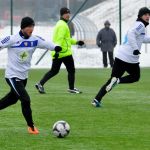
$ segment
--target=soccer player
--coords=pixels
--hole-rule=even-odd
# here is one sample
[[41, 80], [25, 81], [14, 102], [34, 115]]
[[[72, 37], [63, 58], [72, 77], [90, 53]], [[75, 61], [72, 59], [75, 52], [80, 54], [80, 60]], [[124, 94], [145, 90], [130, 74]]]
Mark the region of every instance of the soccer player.
[[58, 74], [59, 71], [62, 63], [65, 65], [68, 72], [68, 77], [69, 87], [68, 92], [77, 94], [80, 93], [81, 93], [81, 91], [74, 87], [75, 79], [75, 70], [74, 61], [72, 55], [71, 45], [76, 45], [76, 44], [81, 46], [85, 44], [84, 43], [83, 41], [76, 41], [75, 39], [71, 38], [70, 31], [67, 23], [68, 23], [70, 16], [70, 11], [68, 8], [64, 7], [60, 9], [60, 19], [57, 23], [54, 30], [53, 39], [54, 42], [62, 47], [62, 49], [59, 54], [59, 56], [57, 52], [52, 52], [52, 56], [53, 58], [51, 70], [46, 73], [40, 81], [40, 82], [35, 85], [35, 86], [39, 92], [40, 93], [42, 94], [45, 93], [44, 88], [45, 87], [43, 87], [46, 82], [57, 74]]
[[[142, 43], [150, 43], [150, 37], [146, 36], [145, 33], [145, 29], [149, 24], [150, 14], [150, 10], [146, 7], [144, 7], [140, 9], [138, 13], [138, 17], [135, 23], [128, 31], [126, 37], [126, 41], [121, 45], [116, 53], [116, 55], [114, 65], [112, 69], [111, 77], [102, 87], [96, 96], [92, 103], [95, 107], [100, 107], [101, 105], [101, 101], [104, 95], [112, 89], [115, 85], [120, 84], [133, 83], [139, 81], [140, 77], [139, 57], [141, 53], [140, 52], [140, 48], [141, 50]], [[126, 72], [125, 71], [129, 74], [125, 76], [122, 75]]]
[[8, 48], [7, 53], [8, 51], [8, 59], [7, 66], [5, 72], [5, 78], [7, 83], [10, 87], [10, 92], [0, 100], [0, 110], [5, 108], [16, 103], [19, 99], [21, 102], [21, 106], [23, 115], [27, 123], [28, 127], [28, 132], [32, 134], [38, 134], [39, 132], [37, 128], [34, 125], [32, 117], [32, 112], [30, 104], [30, 98], [25, 88], [27, 83], [28, 73], [29, 68], [30, 70], [32, 56], [36, 48], [48, 49], [57, 51], [61, 50], [61, 46], [56, 46], [55, 44], [51, 42], [47, 42], [43, 39], [40, 37], [32, 35], [32, 33], [34, 29], [35, 24], [33, 19], [29, 17], [23, 17], [21, 23], [21, 30], [16, 35], [8, 36], [3, 39], [0, 40], [0, 50], [4, 48]]

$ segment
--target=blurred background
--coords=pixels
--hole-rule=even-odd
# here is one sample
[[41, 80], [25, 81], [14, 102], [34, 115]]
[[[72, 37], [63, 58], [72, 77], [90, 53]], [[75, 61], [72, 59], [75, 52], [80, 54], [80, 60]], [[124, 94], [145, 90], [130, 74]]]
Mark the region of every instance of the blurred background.
[[[72, 16], [76, 14], [76, 17], [72, 21], [73, 23], [72, 36], [78, 40], [85, 40], [86, 46], [82, 48], [73, 45], [73, 50], [74, 54], [75, 64], [77, 68], [99, 68], [103, 67], [102, 62], [102, 55], [100, 50], [96, 44], [96, 38], [98, 31], [104, 27], [104, 21], [109, 20], [111, 24], [111, 28], [116, 32], [117, 38], [117, 45], [115, 51], [123, 41], [126, 33], [128, 29], [136, 20], [138, 11], [140, 8], [145, 6], [150, 7], [150, 0], [96, 0], [87, 0], [85, 4], [85, 1], [85, 0], [35, 0], [0, 0], [0, 38], [4, 37], [11, 34], [16, 34], [20, 29], [20, 22], [22, 17], [29, 16], [34, 18], [36, 23], [34, 34], [41, 36], [47, 40], [52, 39], [53, 29], [60, 16], [59, 11], [61, 7], [66, 7], [70, 8]], [[49, 53], [45, 55], [38, 65], [34, 65], [39, 59], [44, 52], [43, 50], [37, 50], [33, 56], [32, 67], [35, 68], [37, 67], [42, 68], [49, 68], [51, 65], [51, 57]], [[149, 45], [144, 45], [142, 48], [141, 62], [141, 66], [145, 67], [150, 66], [149, 58], [150, 54]], [[0, 52], [0, 67], [5, 68], [7, 61], [7, 51], [5, 50]], [[146, 31], [149, 35], [149, 26]], [[77, 14], [77, 12], [81, 7], [81, 9]], [[83, 2], [85, 5], [83, 7]]]

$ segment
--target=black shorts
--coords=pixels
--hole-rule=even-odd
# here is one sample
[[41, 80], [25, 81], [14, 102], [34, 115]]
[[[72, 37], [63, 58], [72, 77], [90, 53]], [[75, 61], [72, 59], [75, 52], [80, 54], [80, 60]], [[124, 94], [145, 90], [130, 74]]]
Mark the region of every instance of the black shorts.
[[134, 74], [135, 76], [135, 74], [139, 76], [140, 76], [140, 70], [139, 63], [133, 63], [135, 64], [125, 62], [119, 59], [120, 58], [115, 58], [115, 59], [112, 71], [111, 77], [115, 77], [118, 78], [122, 77], [122, 75], [126, 72], [131, 75]]

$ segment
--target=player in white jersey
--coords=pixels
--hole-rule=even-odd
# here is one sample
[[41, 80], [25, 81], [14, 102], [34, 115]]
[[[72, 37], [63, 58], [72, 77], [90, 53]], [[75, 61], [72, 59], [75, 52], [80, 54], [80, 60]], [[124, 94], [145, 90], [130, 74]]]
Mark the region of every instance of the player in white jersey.
[[21, 102], [22, 112], [28, 126], [28, 132], [32, 134], [38, 134], [39, 132], [37, 128], [34, 125], [32, 117], [32, 111], [30, 105], [30, 98], [25, 88], [27, 83], [28, 74], [29, 68], [30, 70], [32, 56], [36, 48], [38, 48], [54, 50], [58, 53], [61, 49], [61, 47], [56, 45], [50, 41], [46, 41], [40, 37], [32, 35], [33, 29], [34, 31], [34, 26], [35, 24], [33, 19], [29, 17], [23, 17], [21, 23], [21, 29], [19, 33], [15, 35], [9, 36], [6, 37], [0, 40], [0, 50], [4, 48], [8, 48], [7, 53], [8, 51], [8, 60], [6, 69], [5, 74], [5, 78], [7, 82], [10, 87], [10, 92], [0, 100], [0, 110], [5, 108], [16, 103], [19, 99]]
[[[112, 89], [115, 85], [120, 84], [130, 83], [137, 82], [140, 78], [139, 56], [141, 54], [140, 51], [142, 43], [150, 43], [150, 37], [146, 36], [145, 33], [145, 29], [147, 25], [149, 25], [150, 14], [150, 10], [146, 7], [142, 7], [139, 11], [137, 20], [136, 21], [134, 25], [129, 29], [127, 33], [125, 42], [120, 46], [116, 53], [114, 65], [112, 69], [111, 78], [103, 85], [98, 93], [92, 102], [92, 105], [96, 107], [100, 107], [101, 105], [101, 101], [104, 95]], [[123, 76], [123, 75], [126, 71], [128, 74], [129, 75]]]

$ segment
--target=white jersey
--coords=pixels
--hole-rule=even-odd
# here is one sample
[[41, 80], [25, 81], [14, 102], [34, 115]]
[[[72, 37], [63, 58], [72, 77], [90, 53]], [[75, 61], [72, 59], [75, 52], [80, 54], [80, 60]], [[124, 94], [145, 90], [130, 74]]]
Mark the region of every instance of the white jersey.
[[133, 51], [135, 50], [139, 50], [140, 51], [142, 44], [143, 43], [149, 43], [150, 41], [150, 37], [147, 37], [145, 34], [145, 26], [142, 22], [138, 21], [136, 21], [132, 28], [128, 31], [124, 42], [119, 48], [116, 52], [116, 57], [126, 62], [131, 63], [138, 63], [139, 61], [139, 55], [133, 55]]
[[45, 49], [54, 50], [54, 49], [56, 45], [49, 41], [49, 42], [46, 41], [40, 37], [36, 36], [31, 36], [30, 38], [26, 39], [25, 39], [19, 35], [21, 34], [19, 32], [18, 34], [6, 37], [4, 39], [0, 40], [0, 49], [4, 48], [8, 48], [8, 57], [7, 66], [5, 72], [5, 78], [11, 78], [16, 77], [20, 79], [24, 79], [28, 78], [28, 70], [29, 70], [31, 66], [31, 62], [32, 56], [36, 48], [40, 48]]

